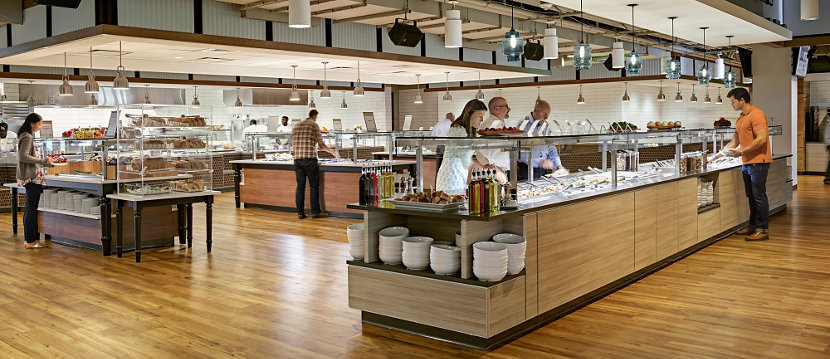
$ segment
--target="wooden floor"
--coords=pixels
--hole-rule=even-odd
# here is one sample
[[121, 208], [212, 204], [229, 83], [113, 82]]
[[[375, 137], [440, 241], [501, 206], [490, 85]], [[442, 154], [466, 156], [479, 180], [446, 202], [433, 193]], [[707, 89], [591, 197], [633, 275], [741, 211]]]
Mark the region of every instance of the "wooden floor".
[[357, 221], [346, 219], [297, 220], [294, 215], [257, 209], [235, 210], [232, 194], [221, 194], [215, 206], [213, 254], [207, 255], [203, 241], [203, 213], [196, 209], [196, 243], [192, 249], [145, 250], [141, 263], [136, 264], [131, 252], [121, 259], [57, 244], [42, 250], [23, 250], [22, 235], [12, 236], [9, 213], [0, 214], [0, 358], [95, 358], [104, 357], [181, 358], [192, 357], [299, 358], [314, 357], [353, 358], [529, 358], [552, 357], [608, 358], [830, 358], [830, 186], [821, 184], [821, 177], [800, 177], [798, 189], [787, 211], [772, 217], [770, 242], [750, 243], [737, 236], [730, 237], [580, 310], [493, 351], [484, 352], [362, 324], [358, 312], [347, 307], [346, 261], [348, 253], [344, 227]]

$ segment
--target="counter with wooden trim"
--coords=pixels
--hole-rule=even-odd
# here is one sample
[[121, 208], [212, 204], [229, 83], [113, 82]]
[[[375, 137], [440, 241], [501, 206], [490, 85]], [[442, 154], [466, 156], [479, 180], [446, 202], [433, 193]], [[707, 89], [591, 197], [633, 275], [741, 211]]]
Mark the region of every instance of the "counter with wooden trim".
[[[670, 177], [662, 181], [608, 191], [565, 202], [537, 204], [518, 210], [479, 218], [465, 213], [436, 215], [388, 208], [350, 207], [363, 210], [365, 231], [364, 240], [364, 261], [348, 261], [349, 306], [361, 310], [363, 322], [397, 329], [484, 349], [491, 348], [562, 316], [723, 238], [743, 226], [748, 220], [748, 208], [740, 167], [731, 167]], [[431, 236], [437, 241], [454, 241], [462, 249], [461, 271], [451, 279], [439, 276], [379, 264], [377, 231], [392, 225], [406, 225], [412, 235]], [[524, 272], [495, 283], [477, 282], [472, 272], [472, 244], [489, 239], [501, 231], [523, 235], [528, 243]], [[767, 188], [771, 212], [781, 211], [792, 197], [792, 185], [786, 156], [776, 156], [768, 175]], [[713, 181], [716, 204], [698, 209], [697, 186], [701, 176]]]
[[[231, 161], [235, 172], [235, 196], [237, 208], [247, 205], [257, 206], [292, 212], [296, 211], [295, 200], [296, 182], [293, 161], [245, 160]], [[347, 208], [348, 204], [358, 201], [358, 179], [363, 168], [391, 164], [395, 172], [412, 171], [415, 161], [360, 161], [356, 163], [347, 160], [338, 162], [320, 161], [320, 204], [322, 210], [334, 216], [360, 218], [362, 211]], [[310, 210], [310, 187], [306, 185], [306, 208]]]

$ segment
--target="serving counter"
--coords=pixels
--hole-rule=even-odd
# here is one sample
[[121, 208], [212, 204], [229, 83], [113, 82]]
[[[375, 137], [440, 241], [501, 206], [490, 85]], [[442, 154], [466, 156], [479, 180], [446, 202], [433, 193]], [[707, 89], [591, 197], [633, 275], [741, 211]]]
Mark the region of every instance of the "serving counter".
[[[295, 200], [296, 182], [293, 161], [247, 160], [230, 161], [234, 168], [235, 194], [236, 206], [257, 206], [286, 211], [296, 212]], [[360, 218], [363, 211], [347, 208], [347, 204], [358, 201], [358, 181], [363, 168], [384, 165], [391, 165], [394, 171], [413, 171], [415, 161], [364, 161], [354, 162], [345, 160], [340, 162], [320, 161], [320, 205], [322, 210], [334, 216]], [[306, 186], [306, 206], [310, 209], [310, 187]]]

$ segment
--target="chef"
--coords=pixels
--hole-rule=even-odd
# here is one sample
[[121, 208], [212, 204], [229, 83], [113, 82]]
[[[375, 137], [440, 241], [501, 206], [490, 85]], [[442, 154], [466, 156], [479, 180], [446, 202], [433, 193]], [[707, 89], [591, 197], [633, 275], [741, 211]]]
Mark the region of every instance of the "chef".
[[[548, 171], [566, 170], [562, 165], [555, 145], [540, 145], [532, 148], [530, 156], [526, 153], [521, 153], [519, 157], [519, 161], [517, 165], [517, 178], [520, 180], [528, 180], [528, 166], [533, 165], [533, 175], [534, 179], [538, 179]], [[551, 136], [552, 134], [547, 122], [551, 109], [550, 105], [547, 101], [539, 100], [535, 103], [533, 111], [520, 123], [519, 129], [524, 130], [527, 137], [542, 136]]]
[[292, 128], [289, 123], [289, 119], [288, 116], [282, 116], [281, 120], [281, 124], [277, 129], [277, 133], [291, 133], [292, 129]]
[[455, 115], [451, 112], [446, 114], [445, 119], [440, 121], [433, 127], [431, 135], [435, 137], [446, 137], [447, 133], [449, 130], [453, 121], [455, 120]]
[[17, 135], [14, 131], [8, 131], [8, 124], [4, 122], [0, 123], [0, 152], [5, 153], [15, 151]]

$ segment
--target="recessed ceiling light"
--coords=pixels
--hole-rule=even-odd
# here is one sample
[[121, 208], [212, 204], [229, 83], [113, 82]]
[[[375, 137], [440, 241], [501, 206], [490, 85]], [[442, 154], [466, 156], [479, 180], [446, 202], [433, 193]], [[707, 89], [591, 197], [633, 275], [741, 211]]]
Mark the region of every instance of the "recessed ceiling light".
[[181, 59], [184, 57], [180, 56], [176, 56], [175, 59]]

